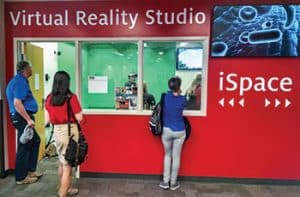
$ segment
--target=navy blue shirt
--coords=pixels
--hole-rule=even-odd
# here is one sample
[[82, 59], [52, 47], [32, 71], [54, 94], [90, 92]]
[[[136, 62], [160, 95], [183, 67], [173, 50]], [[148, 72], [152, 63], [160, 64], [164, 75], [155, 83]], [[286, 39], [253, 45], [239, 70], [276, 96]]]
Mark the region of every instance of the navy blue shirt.
[[28, 79], [21, 74], [17, 74], [17, 75], [13, 77], [11, 81], [8, 84], [6, 90], [6, 94], [10, 113], [16, 113], [16, 110], [14, 106], [14, 99], [16, 98], [20, 100], [22, 100], [25, 110], [30, 112], [35, 113], [38, 111], [38, 105], [30, 89]]
[[186, 104], [186, 97], [181, 95], [176, 96], [170, 91], [166, 93], [164, 102], [163, 115], [164, 127], [168, 127], [169, 128], [173, 131], [182, 131], [185, 129], [185, 125], [183, 119], [183, 111]]

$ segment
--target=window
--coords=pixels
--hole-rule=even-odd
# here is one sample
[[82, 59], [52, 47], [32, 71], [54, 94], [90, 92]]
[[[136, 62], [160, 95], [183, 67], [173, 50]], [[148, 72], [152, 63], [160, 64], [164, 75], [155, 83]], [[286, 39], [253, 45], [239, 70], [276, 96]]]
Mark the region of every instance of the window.
[[[81, 76], [81, 90], [82, 104], [83, 108], [90, 109], [136, 109], [137, 103], [137, 76], [129, 76], [137, 73], [138, 68], [137, 63], [138, 54], [137, 53], [138, 47], [137, 42], [82, 42], [81, 47], [81, 67], [82, 71]], [[130, 80], [135, 87], [126, 87], [125, 84]]]
[[182, 88], [182, 94], [186, 96], [187, 102], [186, 110], [200, 111], [203, 107], [201, 104], [205, 100], [201, 96], [206, 93], [202, 90], [204, 85], [202, 81], [205, 66], [204, 57], [205, 55], [203, 47], [203, 41], [187, 41], [148, 41], [144, 42], [143, 59], [143, 74], [144, 86], [146, 86], [146, 91], [143, 98], [144, 104], [143, 109], [150, 109], [153, 107], [152, 103], [147, 102], [148, 98], [153, 96], [155, 101], [158, 102], [162, 92], [166, 92], [168, 89], [167, 83], [169, 78], [175, 75], [180, 77], [182, 80], [181, 90]]
[[[173, 37], [171, 38], [97, 38], [93, 39], [77, 38], [65, 40], [49, 41], [47, 38], [38, 40], [25, 38], [23, 41], [19, 38], [15, 43], [33, 43], [41, 42], [45, 54], [49, 55], [49, 60], [45, 60], [45, 67], [44, 72], [40, 76], [45, 76], [45, 84], [49, 86], [45, 94], [46, 96], [49, 92], [51, 81], [56, 70], [65, 70], [71, 75], [71, 90], [77, 94], [80, 98], [84, 113], [89, 114], [111, 114], [142, 115], [149, 115], [155, 104], [159, 102], [162, 92], [166, 92], [169, 89], [167, 83], [170, 77], [177, 75], [182, 79], [182, 94], [186, 96], [188, 102], [184, 112], [185, 115], [196, 116], [201, 116], [206, 115], [207, 75], [208, 49], [208, 37]], [[22, 56], [23, 47], [16, 47], [17, 57]], [[51, 72], [46, 70], [51, 68]], [[54, 69], [53, 65], [57, 65]]]
[[152, 109], [153, 105], [149, 100], [149, 96], [154, 98], [155, 103], [159, 102], [162, 92], [166, 92], [168, 89], [167, 83], [169, 78], [175, 75], [176, 55], [176, 42], [164, 42], [150, 41], [146, 41], [143, 45], [144, 48], [143, 53], [143, 85], [146, 86], [146, 90], [144, 92], [143, 98], [144, 104], [143, 109]]

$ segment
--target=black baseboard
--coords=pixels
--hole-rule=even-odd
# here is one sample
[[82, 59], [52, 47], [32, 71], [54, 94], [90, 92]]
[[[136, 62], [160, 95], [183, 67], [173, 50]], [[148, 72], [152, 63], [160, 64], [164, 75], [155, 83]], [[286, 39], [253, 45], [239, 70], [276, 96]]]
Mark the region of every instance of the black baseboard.
[[155, 175], [137, 174], [129, 174], [111, 173], [103, 173], [85, 172], [81, 172], [80, 175], [81, 177], [98, 178], [108, 178], [129, 179], [137, 179], [154, 180], [159, 180], [163, 177], [160, 175]]
[[[300, 180], [291, 180], [265, 179], [243, 178], [231, 178], [209, 177], [205, 177], [185, 176], [179, 176], [178, 179], [180, 181], [202, 182], [205, 183], [226, 183], [243, 184], [264, 185], [300, 185]], [[103, 173], [85, 172], [81, 172], [80, 175], [81, 177], [100, 178], [115, 178], [134, 179], [155, 180], [159, 181], [162, 179], [162, 175], [157, 175], [135, 174], [129, 174], [107, 173]]]
[[0, 173], [0, 178], [4, 178], [9, 175], [14, 174], [15, 171], [11, 169], [9, 169]]
[[0, 175], [1, 180], [2, 179], [6, 177], [7, 175], [7, 173], [5, 172], [1, 172]]
[[[272, 179], [266, 179], [244, 178], [229, 178], [213, 177], [183, 176], [179, 176], [178, 179], [180, 181], [200, 182], [207, 183], [225, 183], [240, 184], [261, 185], [300, 185], [300, 180], [294, 180]], [[137, 174], [112, 173], [105, 173], [85, 172], [81, 172], [80, 175], [81, 177], [92, 178], [123, 179], [134, 179], [153, 180], [157, 180], [158, 182], [162, 179], [162, 175]], [[7, 175], [14, 174], [14, 169], [10, 169], [2, 173], [4, 177], [0, 175], [0, 179], [6, 177]]]

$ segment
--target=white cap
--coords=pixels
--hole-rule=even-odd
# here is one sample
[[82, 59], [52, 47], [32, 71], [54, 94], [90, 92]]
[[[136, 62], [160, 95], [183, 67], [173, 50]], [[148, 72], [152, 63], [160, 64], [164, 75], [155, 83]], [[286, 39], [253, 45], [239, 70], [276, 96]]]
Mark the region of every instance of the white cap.
[[25, 144], [29, 142], [27, 141], [29, 141], [33, 138], [34, 132], [33, 128], [28, 125], [24, 128], [22, 135], [20, 137], [20, 143]]

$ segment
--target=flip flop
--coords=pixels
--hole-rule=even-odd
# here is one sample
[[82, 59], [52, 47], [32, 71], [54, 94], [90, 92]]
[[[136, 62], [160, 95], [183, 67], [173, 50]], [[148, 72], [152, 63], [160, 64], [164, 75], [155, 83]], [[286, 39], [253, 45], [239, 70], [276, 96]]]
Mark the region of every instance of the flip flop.
[[79, 189], [77, 188], [69, 188], [67, 194], [67, 195], [72, 196], [77, 195], [79, 193]]

